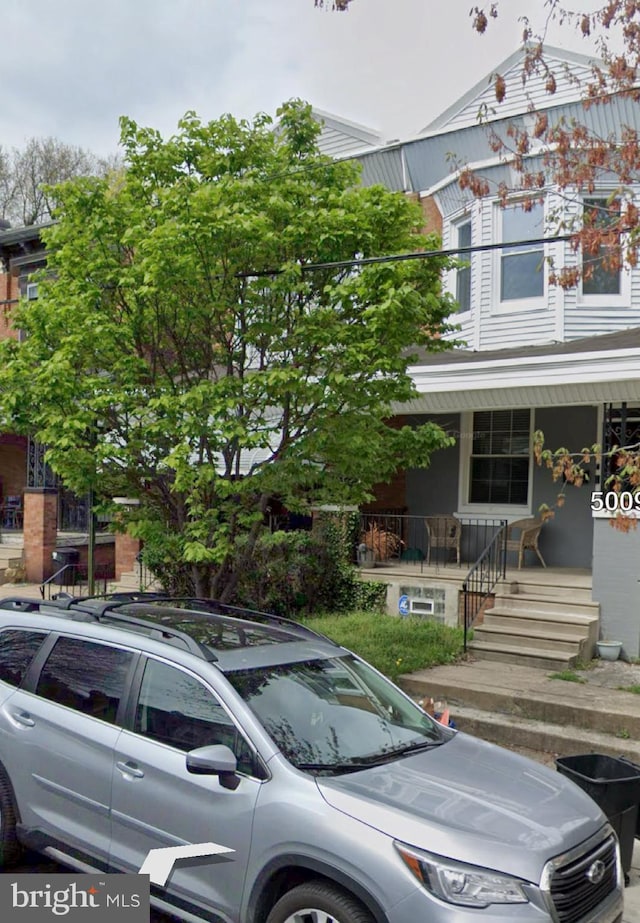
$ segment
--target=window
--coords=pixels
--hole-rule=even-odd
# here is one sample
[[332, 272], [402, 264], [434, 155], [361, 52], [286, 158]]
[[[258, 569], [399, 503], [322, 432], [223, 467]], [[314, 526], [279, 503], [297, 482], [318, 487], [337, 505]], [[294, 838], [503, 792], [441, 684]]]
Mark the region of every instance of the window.
[[117, 711], [127, 678], [133, 655], [129, 652], [98, 643], [69, 638], [59, 638], [41, 671], [36, 691], [38, 695], [91, 716], [115, 724]]
[[[608, 264], [607, 256], [614, 256], [609, 246], [601, 245], [593, 252], [584, 252], [582, 262], [582, 292], [583, 296], [604, 295], [621, 295], [621, 273], [619, 268], [615, 268]], [[616, 221], [620, 210], [620, 200], [611, 201], [603, 197], [585, 198], [583, 205], [583, 222], [585, 228], [594, 228], [606, 230]]]
[[[500, 260], [500, 298], [502, 302], [542, 297], [544, 293], [544, 253], [543, 244], [522, 244], [516, 247], [502, 250]], [[502, 210], [502, 243], [535, 240], [542, 238], [544, 232], [543, 209], [542, 204], [533, 204], [527, 211], [520, 204], [508, 206]]]
[[234, 723], [213, 693], [194, 677], [178, 668], [151, 659], [146, 663], [137, 705], [134, 730], [138, 733], [162, 743], [187, 751], [204, 746], [220, 744], [228, 746], [238, 758], [238, 770], [256, 776], [253, 754], [245, 739], [240, 735]]
[[[461, 261], [467, 262], [467, 265], [461, 267], [456, 270], [456, 299], [459, 305], [459, 312], [471, 310], [471, 253], [463, 253], [458, 256]], [[469, 219], [460, 223], [456, 226], [457, 242], [457, 246], [461, 248], [469, 248], [472, 242], [471, 225], [471, 220]]]
[[505, 410], [476, 412], [473, 416], [473, 432], [470, 462], [468, 502], [472, 504], [489, 504], [525, 506], [528, 502], [530, 451], [530, 410]]
[[20, 686], [33, 659], [47, 635], [41, 632], [11, 629], [0, 632], [0, 680], [12, 686]]

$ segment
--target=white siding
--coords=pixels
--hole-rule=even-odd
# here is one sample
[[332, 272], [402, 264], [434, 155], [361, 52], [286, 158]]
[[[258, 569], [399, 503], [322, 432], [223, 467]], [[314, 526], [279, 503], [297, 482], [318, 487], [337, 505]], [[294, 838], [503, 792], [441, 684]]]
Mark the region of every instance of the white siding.
[[575, 100], [580, 90], [567, 78], [565, 68], [568, 67], [582, 85], [590, 78], [590, 68], [573, 63], [569, 65], [560, 59], [551, 57], [547, 61], [556, 78], [557, 88], [554, 94], [548, 93], [545, 88], [546, 76], [532, 77], [523, 85], [522, 78], [522, 61], [517, 61], [503, 74], [506, 84], [506, 94], [502, 103], [497, 103], [494, 84], [495, 74], [488, 76], [486, 89], [470, 101], [466, 102], [460, 110], [449, 118], [446, 123], [447, 130], [466, 127], [477, 124], [479, 115], [484, 113], [483, 120], [505, 119], [527, 112], [531, 105], [538, 109]]

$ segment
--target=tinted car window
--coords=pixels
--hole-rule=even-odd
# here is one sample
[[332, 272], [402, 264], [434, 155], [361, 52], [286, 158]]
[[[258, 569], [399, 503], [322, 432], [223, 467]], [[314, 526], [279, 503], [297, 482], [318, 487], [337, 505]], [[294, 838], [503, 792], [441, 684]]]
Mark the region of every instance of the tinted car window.
[[97, 718], [114, 723], [133, 655], [129, 652], [98, 643], [70, 638], [60, 638], [56, 643], [43, 668], [36, 689], [38, 695]]
[[213, 693], [193, 676], [161, 662], [150, 659], [146, 664], [137, 705], [134, 730], [139, 733], [165, 744], [187, 751], [203, 746], [224, 744], [234, 752], [238, 761], [238, 770], [255, 775], [253, 752]]
[[13, 686], [19, 686], [23, 681], [29, 666], [43, 641], [47, 637], [47, 633], [14, 629], [8, 629], [0, 633], [0, 680]]

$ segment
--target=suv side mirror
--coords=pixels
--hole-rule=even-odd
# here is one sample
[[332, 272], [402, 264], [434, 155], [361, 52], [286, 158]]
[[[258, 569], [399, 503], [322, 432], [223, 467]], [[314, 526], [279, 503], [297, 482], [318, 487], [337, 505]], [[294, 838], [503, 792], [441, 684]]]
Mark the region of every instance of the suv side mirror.
[[196, 774], [218, 775], [221, 786], [234, 790], [239, 785], [239, 779], [236, 774], [237, 768], [237, 758], [227, 745], [210, 745], [197, 748], [188, 752], [186, 756], [186, 767], [188, 772]]

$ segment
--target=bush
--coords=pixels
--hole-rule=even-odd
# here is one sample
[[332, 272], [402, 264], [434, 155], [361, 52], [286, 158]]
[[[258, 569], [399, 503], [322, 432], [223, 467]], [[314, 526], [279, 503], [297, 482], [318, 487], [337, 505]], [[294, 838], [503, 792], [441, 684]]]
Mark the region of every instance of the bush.
[[320, 611], [349, 611], [357, 608], [368, 610], [382, 607], [386, 594], [386, 585], [378, 583], [366, 583], [360, 580], [357, 568], [350, 561], [352, 548], [349, 529], [328, 520], [316, 526], [311, 532], [301, 531], [265, 533], [256, 544], [252, 566], [242, 574], [236, 593], [236, 603], [289, 616]]

